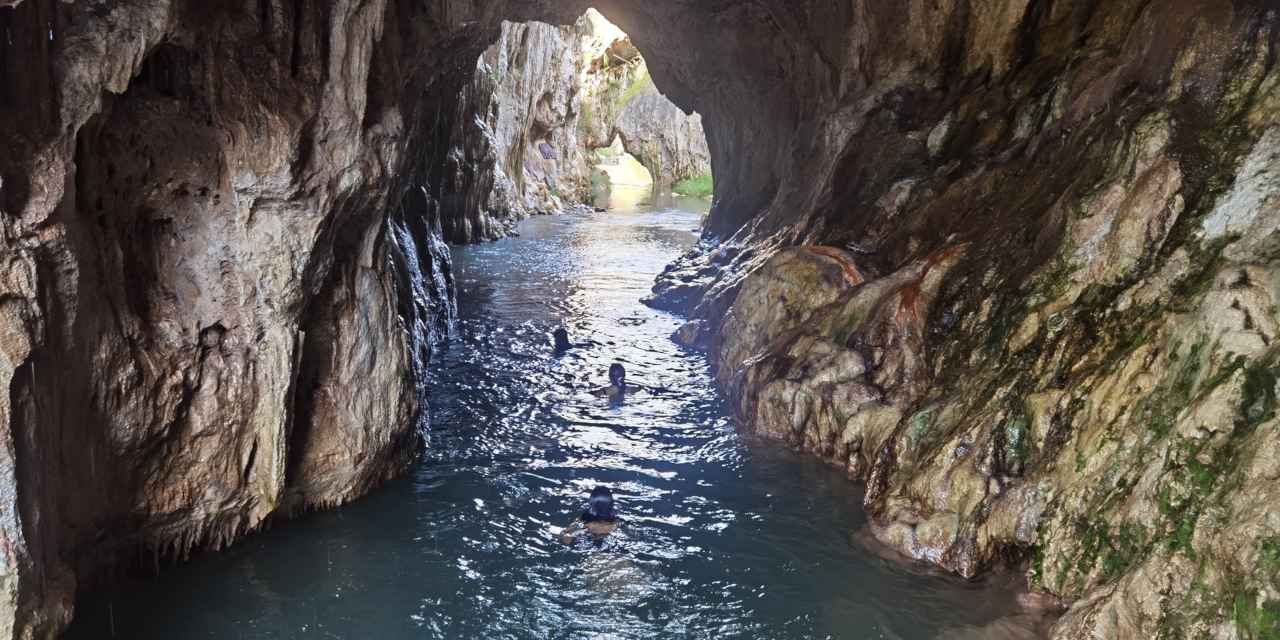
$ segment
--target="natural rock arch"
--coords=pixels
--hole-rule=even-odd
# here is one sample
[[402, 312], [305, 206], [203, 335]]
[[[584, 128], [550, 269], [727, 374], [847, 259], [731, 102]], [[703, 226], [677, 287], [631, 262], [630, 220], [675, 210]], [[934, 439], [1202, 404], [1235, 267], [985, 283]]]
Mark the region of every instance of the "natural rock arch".
[[[626, 31], [645, 54], [656, 82], [678, 105], [703, 114], [716, 172], [717, 202], [706, 231], [722, 243], [681, 262], [658, 287], [658, 302], [716, 321], [727, 313], [742, 280], [782, 246], [815, 243], [849, 246], [867, 279], [945, 263], [949, 286], [910, 300], [949, 299], [956, 288], [1010, 293], [1057, 254], [1071, 230], [1063, 205], [1107, 179], [1107, 161], [1144, 142], [1127, 132], [1167, 111], [1162, 153], [1181, 162], [1186, 216], [1205, 215], [1263, 133], [1275, 127], [1277, 15], [1261, 2], [972, 2], [906, 3], [708, 0], [495, 1], [140, 0], [118, 3], [3, 0], [0, 17], [0, 225], [5, 270], [0, 295], [0, 484], [6, 497], [0, 636], [53, 633], [66, 623], [75, 586], [142, 548], [166, 555], [222, 545], [276, 515], [350, 500], [403, 467], [420, 418], [420, 370], [449, 312], [449, 264], [429, 232], [448, 148], [439, 144], [457, 93], [502, 20], [568, 22], [593, 4]], [[905, 355], [896, 371], [920, 370], [947, 304], [911, 306], [914, 332], [875, 334], [874, 348]], [[966, 537], [947, 549], [942, 563], [966, 572], [979, 569], [997, 553]], [[892, 464], [871, 470], [869, 500], [877, 515], [897, 517], [880, 498], [893, 497]], [[918, 401], [920, 379], [880, 381], [908, 402]], [[1183, 238], [1176, 225], [1140, 249], [1168, 257], [1163, 237]], [[1056, 586], [1072, 597], [1098, 585], [1096, 578]], [[1024, 544], [996, 536], [979, 540], [994, 547]], [[991, 236], [1023, 241], [987, 247]]]

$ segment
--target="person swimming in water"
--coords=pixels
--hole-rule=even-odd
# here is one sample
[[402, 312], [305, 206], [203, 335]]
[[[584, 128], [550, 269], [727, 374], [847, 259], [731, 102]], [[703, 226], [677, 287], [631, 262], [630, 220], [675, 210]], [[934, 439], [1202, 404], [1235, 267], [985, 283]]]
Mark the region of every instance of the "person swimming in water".
[[597, 486], [592, 491], [589, 497], [587, 509], [574, 520], [561, 534], [562, 541], [566, 544], [572, 544], [576, 538], [575, 534], [580, 529], [588, 532], [596, 539], [603, 539], [619, 528], [623, 521], [616, 514], [614, 510], [614, 500], [612, 492], [609, 488], [602, 486]]
[[621, 402], [630, 391], [639, 390], [654, 395], [663, 395], [667, 388], [642, 384], [630, 383], [626, 382], [626, 370], [620, 362], [614, 362], [609, 369], [609, 385], [593, 390], [594, 395], [607, 397], [611, 402]]
[[553, 332], [554, 351], [558, 354], [569, 350], [574, 346], [569, 340], [567, 329], [560, 327]]
[[557, 356], [562, 355], [571, 349], [591, 347], [600, 344], [590, 340], [580, 343], [575, 343], [570, 341], [568, 331], [563, 327], [559, 327], [552, 332], [553, 342], [553, 351]]
[[621, 363], [615, 362], [609, 367], [609, 385], [596, 390], [594, 394], [608, 397], [612, 401], [619, 401], [624, 397], [627, 391], [626, 374], [625, 369]]

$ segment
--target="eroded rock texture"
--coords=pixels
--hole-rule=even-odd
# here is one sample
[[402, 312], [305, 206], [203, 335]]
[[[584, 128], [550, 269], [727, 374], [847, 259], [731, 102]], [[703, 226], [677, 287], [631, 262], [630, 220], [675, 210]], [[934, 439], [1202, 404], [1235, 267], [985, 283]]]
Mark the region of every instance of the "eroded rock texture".
[[556, 211], [569, 202], [582, 202], [590, 196], [589, 171], [583, 146], [578, 139], [577, 115], [580, 103], [578, 92], [583, 62], [579, 28], [538, 23], [503, 23], [500, 39], [481, 56], [472, 82], [462, 91], [448, 142], [444, 180], [440, 184], [447, 239], [463, 243], [505, 236], [511, 224], [531, 214]]
[[1055, 638], [1270, 637], [1280, 631], [1280, 507], [1274, 494], [1280, 462], [1280, 420], [1276, 419], [1277, 227], [1280, 211], [1275, 181], [1280, 102], [1276, 11], [1258, 4], [1203, 2], [1173, 5], [1118, 2], [1095, 5], [998, 3], [880, 17], [869, 5], [856, 8], [844, 40], [850, 51], [828, 60], [841, 88], [857, 89], [808, 122], [821, 130], [798, 161], [818, 182], [780, 189], [760, 216], [722, 243], [709, 242], [658, 284], [659, 303], [695, 305], [696, 316], [724, 321], [709, 342], [742, 423], [820, 455], [865, 481], [876, 537], [903, 553], [970, 576], [1005, 563], [1025, 568], [1033, 586], [1071, 605], [1053, 630]]
[[[67, 622], [76, 588], [118, 564], [223, 545], [278, 514], [345, 502], [402, 469], [412, 456], [425, 409], [420, 373], [434, 335], [446, 330], [449, 314], [448, 250], [439, 241], [439, 205], [423, 191], [424, 159], [410, 141], [424, 138], [436, 114], [422, 95], [457, 92], [467, 76], [455, 63], [474, 59], [497, 34], [499, 17], [469, 3], [307, 2], [38, 2], [0, 10], [6, 41], [0, 44], [0, 218], [4, 226], [0, 325], [3, 440], [0, 485], [4, 490], [0, 637], [49, 637]], [[545, 17], [558, 16], [549, 3], [521, 3]]]
[[634, 95], [626, 96], [613, 124], [613, 132], [621, 140], [623, 148], [647, 168], [655, 182], [660, 185], [669, 185], [684, 180], [712, 174], [709, 152], [700, 114], [686, 114], [661, 93], [651, 81], [646, 81], [637, 89], [631, 89]]
[[[633, 37], [657, 86], [681, 108], [704, 113], [718, 196], [701, 249], [673, 267], [656, 288], [656, 303], [694, 312], [685, 340], [708, 343], [744, 424], [814, 451], [864, 478], [877, 536], [903, 552], [968, 575], [1005, 563], [1025, 567], [1035, 586], [1071, 604], [1055, 637], [1267, 637], [1277, 625], [1280, 444], [1275, 408], [1277, 157], [1280, 105], [1276, 9], [1260, 0], [907, 2], [603, 0], [595, 5]], [[136, 555], [221, 545], [277, 513], [349, 500], [405, 464], [427, 393], [416, 375], [448, 317], [448, 255], [432, 232], [461, 222], [441, 207], [460, 187], [446, 179], [459, 95], [505, 20], [571, 24], [587, 7], [576, 0], [95, 1], [7, 0], [0, 12], [0, 259], [0, 382], [8, 391], [0, 402], [0, 637], [50, 636], [67, 621], [75, 587]]]

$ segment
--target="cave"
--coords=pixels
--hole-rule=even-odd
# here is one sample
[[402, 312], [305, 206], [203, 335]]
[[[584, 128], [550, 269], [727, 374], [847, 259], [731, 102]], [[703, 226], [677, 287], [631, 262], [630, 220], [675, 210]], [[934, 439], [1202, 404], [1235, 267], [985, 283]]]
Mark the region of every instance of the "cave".
[[[446, 348], [460, 294], [448, 245], [507, 236], [512, 215], [481, 204], [494, 185], [457, 137], [475, 114], [477, 63], [510, 24], [574, 25], [591, 6], [628, 34], [655, 87], [683, 112], [701, 114], [715, 192], [699, 238], [659, 274], [645, 303], [683, 319], [674, 340], [706, 358], [738, 430], [848, 476], [870, 545], [969, 581], [1011, 574], [1038, 608], [1052, 611], [1050, 638], [1274, 638], [1280, 630], [1280, 422], [1276, 414], [1280, 281], [1280, 11], [1264, 0], [962, 1], [705, 0], [332, 0], [0, 0], [0, 213], [4, 266], [0, 279], [0, 481], [5, 509], [0, 522], [0, 637], [57, 637], [71, 622], [78, 595], [146, 565], [215, 556], [255, 531], [288, 531], [290, 517], [349, 504], [410, 469], [430, 431], [428, 370]], [[559, 154], [542, 117], [528, 146], [546, 161]]]

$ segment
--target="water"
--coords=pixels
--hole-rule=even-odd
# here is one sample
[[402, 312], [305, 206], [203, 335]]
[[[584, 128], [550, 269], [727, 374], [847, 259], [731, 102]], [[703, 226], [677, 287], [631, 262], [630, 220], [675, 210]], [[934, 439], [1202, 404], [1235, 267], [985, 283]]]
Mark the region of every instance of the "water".
[[[702, 356], [684, 351], [667, 338], [681, 321], [639, 304], [658, 271], [693, 243], [702, 212], [685, 202], [633, 203], [606, 214], [536, 218], [521, 225], [521, 237], [454, 250], [461, 316], [455, 343], [432, 363], [432, 427], [428, 451], [409, 476], [348, 507], [286, 523], [221, 553], [203, 555], [148, 582], [82, 599], [72, 638], [165, 638], [882, 638], [989, 637], [994, 629], [978, 627], [1007, 613], [1013, 596], [1006, 590], [943, 576], [870, 554], [850, 538], [864, 522], [858, 488], [832, 469], [770, 443], [749, 440], [732, 429]], [[627, 526], [599, 546], [586, 539], [567, 547], [555, 534], [583, 508], [585, 496], [597, 483], [614, 487]], [[617, 405], [591, 394], [615, 359], [626, 364], [630, 380], [671, 391], [633, 394]], [[549, 333], [559, 324], [568, 327], [574, 340], [595, 343], [557, 358], [550, 353]]]

